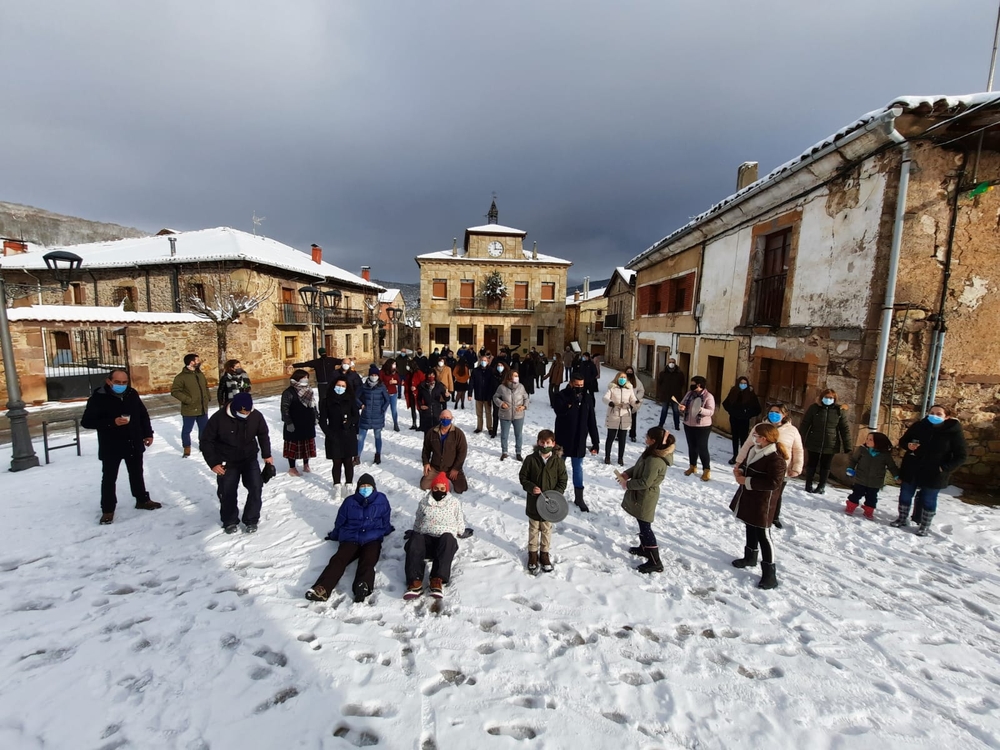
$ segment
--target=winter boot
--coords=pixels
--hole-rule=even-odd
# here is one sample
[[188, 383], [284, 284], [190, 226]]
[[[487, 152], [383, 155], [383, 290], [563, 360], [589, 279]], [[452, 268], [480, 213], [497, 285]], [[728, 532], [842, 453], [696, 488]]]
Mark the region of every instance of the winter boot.
[[408, 586], [406, 591], [403, 596], [404, 600], [411, 600], [420, 597], [423, 593], [423, 584], [422, 580], [413, 580]]
[[924, 537], [929, 535], [931, 526], [935, 513], [923, 510], [921, 516], [919, 527], [916, 532], [917, 537], [918, 536]]
[[695, 474], [697, 471], [697, 465], [693, 464], [689, 466], [689, 467], [684, 473], [685, 476], [689, 476]]
[[136, 509], [149, 510], [155, 510], [161, 508], [163, 504], [151, 500], [147, 492], [143, 499], [136, 499]]
[[353, 587], [354, 601], [356, 603], [362, 603], [372, 592], [371, 588], [366, 582], [361, 582]]
[[762, 576], [760, 581], [758, 584], [758, 588], [765, 589], [772, 589], [778, 587], [778, 582], [776, 578], [776, 569], [774, 563], [762, 562]]
[[114, 519], [114, 512], [104, 513], [100, 516], [99, 525], [109, 525], [113, 523]]
[[584, 487], [574, 487], [575, 503], [582, 512], [589, 512], [589, 508], [584, 499]]
[[758, 550], [747, 547], [745, 547], [745, 553], [743, 558], [731, 561], [733, 566], [739, 568], [756, 567], [758, 560]]
[[185, 458], [190, 457], [191, 453], [191, 446], [184, 446], [183, 449], [183, 457]]
[[658, 547], [650, 547], [648, 550], [649, 559], [644, 563], [638, 566], [637, 570], [642, 573], [646, 574], [662, 572], [664, 569], [660, 557]]
[[528, 558], [527, 569], [530, 574], [537, 574], [539, 571], [539, 555], [537, 551], [528, 551]]
[[705, 469], [701, 476], [701, 480], [705, 482], [710, 481], [711, 477], [711, 473], [709, 469]]
[[922, 518], [923, 510], [922, 505], [914, 504], [912, 513], [911, 518], [913, 523], [919, 526], [922, 522]]
[[649, 553], [647, 548], [641, 545], [639, 546], [630, 547], [628, 551], [631, 555], [639, 556], [640, 557], [649, 558]]
[[847, 500], [845, 512], [849, 515], [853, 515], [859, 506], [858, 503], [851, 500]]
[[542, 572], [552, 572], [554, 568], [549, 556], [549, 552], [546, 550], [544, 551], [540, 551], [539, 556], [539, 564]]
[[440, 599], [444, 597], [444, 584], [442, 579], [436, 577], [430, 579], [429, 588], [430, 595], [434, 598]]
[[907, 517], [911, 508], [901, 504], [899, 507], [898, 518], [890, 522], [890, 526], [895, 527], [905, 527], [909, 525], [908, 519]]
[[374, 464], [380, 464], [381, 462], [381, 457], [380, 453], [375, 453], [374, 458]]
[[865, 505], [863, 508], [864, 519], [865, 518], [869, 520], [874, 520], [875, 507]]
[[808, 467], [806, 472], [805, 481], [805, 492], [810, 493], [814, 493], [813, 483], [813, 479], [815, 475], [815, 467]]
[[329, 597], [329, 592], [322, 586], [316, 585], [305, 592], [305, 598], [310, 601], [323, 602], [327, 601]]

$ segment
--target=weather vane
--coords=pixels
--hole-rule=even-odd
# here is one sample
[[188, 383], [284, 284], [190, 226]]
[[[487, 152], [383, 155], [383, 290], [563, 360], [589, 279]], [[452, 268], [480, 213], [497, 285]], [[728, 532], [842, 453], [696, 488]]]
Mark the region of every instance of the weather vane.
[[253, 227], [253, 232], [256, 237], [256, 229], [261, 226], [262, 222], [266, 220], [266, 217], [257, 217], [255, 210], [252, 217]]

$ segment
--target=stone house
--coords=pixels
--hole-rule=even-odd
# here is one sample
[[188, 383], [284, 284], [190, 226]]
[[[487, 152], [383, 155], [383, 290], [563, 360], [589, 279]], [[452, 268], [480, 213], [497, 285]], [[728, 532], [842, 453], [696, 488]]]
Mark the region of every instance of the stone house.
[[[38, 248], [5, 256], [2, 265], [6, 281], [32, 293], [15, 301], [15, 308], [65, 306], [87, 308], [92, 312], [61, 318], [42, 308], [21, 318], [20, 326], [35, 326], [47, 380], [87, 375], [110, 364], [127, 366], [139, 391], [163, 391], [180, 368], [185, 351], [196, 351], [203, 357], [205, 374], [214, 382], [218, 376], [215, 324], [188, 318], [193, 298], [213, 307], [233, 295], [259, 295], [266, 298], [257, 309], [228, 326], [227, 356], [240, 359], [255, 381], [285, 377], [291, 362], [313, 358], [314, 346], [324, 345], [333, 356], [352, 355], [365, 362], [376, 358], [371, 328], [365, 326], [366, 301], [373, 303], [384, 288], [324, 261], [321, 248], [314, 245], [310, 256], [274, 240], [227, 228], [165, 233], [155, 236], [64, 247], [84, 259], [80, 275], [63, 294], [42, 260], [43, 250]], [[325, 297], [323, 337], [320, 341], [319, 314], [304, 307], [298, 289], [315, 284], [335, 293]], [[143, 320], [106, 328], [102, 309], [145, 314]], [[28, 372], [21, 360], [17, 361], [23, 384], [35, 382], [38, 372]], [[36, 383], [24, 398], [34, 401], [51, 389]], [[206, 324], [213, 334], [206, 342], [199, 333]], [[157, 351], [158, 356], [147, 359], [143, 347]], [[184, 346], [184, 333], [190, 337], [190, 346]]]
[[635, 272], [619, 266], [615, 270], [604, 292], [607, 308], [603, 323], [603, 330], [606, 338], [605, 353], [605, 363], [622, 371], [629, 365], [636, 366], [632, 356], [635, 350], [633, 339], [633, 320], [635, 313]]
[[[1000, 476], [1000, 328], [1000, 275], [995, 256], [1000, 196], [989, 188], [1000, 178], [1000, 93], [961, 97], [904, 97], [864, 116], [718, 204], [647, 249], [627, 265], [637, 272], [637, 324], [641, 363], [654, 377], [661, 364], [656, 354], [667, 347], [688, 355], [687, 373], [705, 375], [723, 397], [738, 375], [747, 375], [765, 402], [782, 401], [798, 416], [829, 386], [846, 406], [857, 443], [870, 430], [886, 431], [894, 440], [935, 402], [951, 408], [964, 426], [972, 456], [955, 479], [965, 484], [995, 484]], [[686, 271], [694, 275], [693, 297], [673, 319], [656, 307], [664, 280]], [[653, 349], [643, 355], [643, 339]]]
[[607, 310], [606, 287], [590, 289], [588, 276], [584, 281], [583, 290], [566, 297], [566, 320], [564, 345], [569, 346], [573, 342], [577, 342], [582, 351], [587, 351], [594, 355], [605, 356], [606, 342], [604, 327], [604, 318]]
[[415, 259], [420, 269], [420, 345], [427, 351], [446, 346], [456, 349], [463, 344], [486, 348], [495, 353], [503, 346], [526, 351], [534, 347], [550, 356], [562, 348], [562, 330], [565, 324], [565, 297], [567, 270], [572, 262], [523, 248], [525, 231], [497, 224], [496, 202], [490, 207], [488, 224], [466, 229], [462, 246], [454, 239], [452, 249], [420, 255]]

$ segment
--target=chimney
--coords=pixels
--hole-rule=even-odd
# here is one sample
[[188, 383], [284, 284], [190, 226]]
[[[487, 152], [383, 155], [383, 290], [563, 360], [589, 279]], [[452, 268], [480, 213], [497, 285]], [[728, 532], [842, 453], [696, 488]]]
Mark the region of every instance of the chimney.
[[537, 246], [537, 242], [536, 240], [533, 244], [532, 255], [532, 259], [537, 260], [538, 258]]
[[318, 265], [322, 263], [323, 257], [322, 258], [323, 253], [322, 248], [316, 244], [312, 244], [311, 247], [312, 255], [312, 259], [314, 263], [318, 264]]
[[738, 167], [737, 191], [741, 190], [758, 180], [758, 162], [745, 162]]
[[366, 281], [370, 281], [370, 266], [361, 266], [361, 277]]
[[574, 294], [574, 302], [579, 302], [580, 300], [580, 291], [575, 289]]
[[177, 238], [173, 236], [168, 237], [170, 248], [170, 253], [171, 257], [176, 256], [176, 244]]
[[457, 257], [458, 253], [457, 248], [457, 238], [453, 238], [453, 242], [452, 255], [453, 257]]
[[590, 281], [589, 276], [585, 276], [583, 284], [583, 300], [586, 301], [589, 297], [590, 285]]

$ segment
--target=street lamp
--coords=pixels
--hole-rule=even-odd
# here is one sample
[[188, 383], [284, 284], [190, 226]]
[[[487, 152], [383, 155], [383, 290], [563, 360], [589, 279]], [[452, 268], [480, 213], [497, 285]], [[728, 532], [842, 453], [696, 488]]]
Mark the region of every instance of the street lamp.
[[[10, 471], [19, 471], [31, 468], [39, 465], [39, 460], [33, 449], [24, 401], [22, 400], [19, 379], [17, 372], [11, 331], [6, 310], [7, 300], [7, 290], [2, 272], [0, 272], [0, 350], [3, 358], [8, 399], [6, 415], [11, 429], [12, 457]], [[47, 268], [52, 271], [62, 290], [66, 290], [82, 264], [82, 260], [79, 256], [67, 251], [53, 251], [43, 256]]]
[[[325, 309], [335, 309], [343, 293], [336, 289], [322, 290], [315, 286], [310, 285], [298, 289], [303, 304], [310, 312], [313, 324], [315, 326], [316, 311], [318, 302], [321, 345], [325, 346]], [[313, 326], [312, 331], [313, 355], [315, 359], [317, 355], [317, 347], [315, 331]]]
[[398, 323], [402, 320], [404, 312], [403, 308], [387, 307], [386, 310], [387, 317], [391, 325], [392, 335], [392, 344], [393, 358], [398, 354]]

